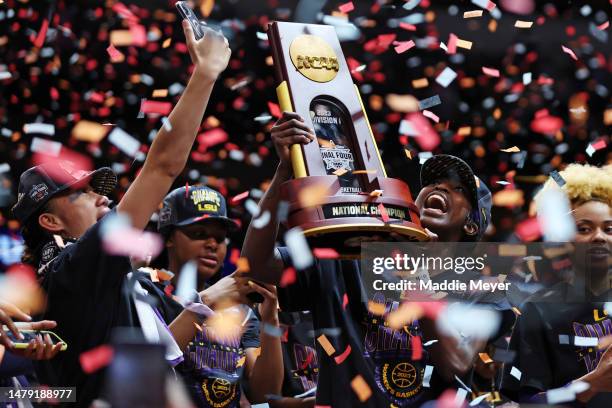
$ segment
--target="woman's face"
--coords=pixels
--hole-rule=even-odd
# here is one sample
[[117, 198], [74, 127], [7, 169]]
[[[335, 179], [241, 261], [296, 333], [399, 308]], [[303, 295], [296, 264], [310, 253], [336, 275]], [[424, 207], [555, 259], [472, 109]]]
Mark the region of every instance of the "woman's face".
[[589, 201], [581, 205], [575, 207], [573, 211], [577, 231], [575, 239], [576, 243], [583, 244], [577, 246], [576, 253], [578, 260], [584, 259], [587, 265], [599, 268], [609, 266], [611, 257], [612, 245], [612, 207], [601, 201]]

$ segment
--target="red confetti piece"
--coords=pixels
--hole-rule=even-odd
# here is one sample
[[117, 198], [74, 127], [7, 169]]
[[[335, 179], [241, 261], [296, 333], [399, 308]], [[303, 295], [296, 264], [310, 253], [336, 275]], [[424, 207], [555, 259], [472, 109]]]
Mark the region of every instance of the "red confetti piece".
[[133, 24], [137, 23], [140, 19], [135, 15], [134, 15], [130, 9], [122, 3], [117, 3], [112, 6], [112, 10], [116, 12], [119, 16], [125, 19], [130, 25]]
[[416, 31], [416, 29], [417, 29], [415, 25], [409, 24], [404, 22], [400, 22], [399, 27], [408, 31]]
[[562, 128], [564, 124], [562, 119], [554, 116], [537, 116], [536, 116], [530, 125], [531, 130], [535, 132], [547, 135], [553, 135], [557, 132]]
[[235, 205], [243, 200], [248, 197], [249, 193], [249, 191], [245, 191], [245, 192], [239, 194], [235, 196], [230, 199], [230, 203], [231, 205]]
[[345, 293], [343, 296], [343, 306], [342, 304], [343, 310], [345, 310], [347, 305], [348, 305], [349, 302], [347, 294]]
[[146, 30], [144, 26], [137, 24], [133, 24], [135, 25], [130, 25], [129, 30], [131, 34], [132, 38], [132, 42], [131, 44], [135, 46], [142, 46], [146, 45], [147, 41], [146, 36]]
[[602, 30], [606, 30], [609, 27], [610, 23], [611, 22], [607, 21], [601, 24], [602, 25], [597, 26], [598, 29], [604, 31]]
[[382, 203], [381, 202], [378, 206], [378, 210], [380, 214], [383, 221], [383, 222], [388, 223], [390, 219], [390, 218], [386, 209]]
[[574, 51], [569, 48], [562, 45], [561, 47], [563, 51], [564, 52], [569, 55], [573, 60], [577, 61], [578, 59]]
[[521, 241], [528, 242], [533, 241], [537, 239], [541, 236], [541, 228], [538, 221], [536, 217], [532, 217], [525, 220], [521, 222], [517, 225], [515, 229], [515, 233]]
[[115, 48], [113, 44], [109, 44], [111, 45], [107, 48], [107, 52], [111, 58], [111, 62], [120, 62], [124, 60], [125, 56], [120, 51]]
[[240, 250], [236, 248], [233, 248], [231, 252], [230, 259], [229, 259], [231, 263], [235, 265], [238, 263], [238, 259], [240, 258]]
[[335, 259], [339, 258], [339, 254], [335, 249], [331, 248], [314, 248], [312, 252], [315, 257], [321, 259]]
[[228, 134], [221, 128], [215, 128], [200, 134], [197, 137], [198, 142], [199, 146], [198, 151], [204, 153], [208, 148], [227, 141], [229, 138]]
[[282, 115], [282, 113], [278, 104], [272, 102], [268, 102], [268, 108], [270, 112], [271, 115], [276, 118], [280, 118]]
[[302, 370], [307, 368], [310, 364], [314, 358], [314, 354], [312, 351], [308, 350], [307, 349], [307, 354], [306, 358], [300, 367]]
[[400, 42], [396, 42], [394, 48], [396, 53], [400, 54], [405, 52], [409, 50], [415, 46], [415, 44], [413, 40], [409, 40], [409, 41]]
[[292, 284], [296, 281], [297, 277], [295, 269], [293, 267], [289, 267], [284, 270], [281, 277], [279, 284], [280, 287], [285, 287]]
[[493, 10], [497, 7], [495, 3], [489, 0], [487, 4], [486, 8], [488, 11], [492, 11]]
[[410, 124], [418, 136], [413, 139], [419, 146], [422, 151], [433, 151], [441, 142], [441, 137], [435, 130], [429, 121], [419, 112], [414, 112], [406, 115], [405, 118]]
[[186, 182], [185, 189], [185, 199], [188, 199], [189, 195], [189, 184], [190, 183]]
[[492, 68], [484, 67], [483, 65], [482, 69], [483, 73], [489, 76], [494, 77], [499, 77], [500, 75], [499, 70]]
[[82, 370], [87, 374], [90, 374], [108, 365], [113, 359], [114, 351], [112, 347], [108, 345], [103, 345], [89, 350], [80, 354], [79, 359]]
[[345, 350], [346, 351], [342, 352], [339, 356], [334, 357], [335, 362], [339, 365], [340, 364], [343, 362], [344, 362], [351, 352], [351, 348], [350, 343]]
[[422, 341], [420, 336], [412, 336], [411, 339], [411, 344], [412, 354], [411, 359], [414, 361], [421, 360], [423, 352]]
[[141, 102], [140, 112], [147, 114], [157, 114], [165, 116], [169, 114], [172, 109], [172, 103], [170, 102], [152, 101], [144, 99]]
[[42, 23], [40, 30], [34, 41], [34, 46], [37, 48], [41, 48], [43, 45], [45, 41], [49, 25], [49, 21], [45, 18]]
[[164, 288], [164, 292], [166, 296], [171, 297], [173, 296], [174, 288], [174, 286], [170, 284], [169, 284]]
[[601, 139], [597, 141], [591, 144], [591, 145], [596, 151], [599, 150], [604, 149], [607, 145], [605, 140], [603, 139]]
[[345, 3], [339, 6], [339, 11], [343, 13], [347, 13], [354, 10], [354, 6], [353, 2], [347, 2], [349, 3]]
[[449, 38], [447, 46], [447, 53], [450, 54], [454, 54], [456, 53], [458, 37], [454, 34], [452, 32], [449, 36]]

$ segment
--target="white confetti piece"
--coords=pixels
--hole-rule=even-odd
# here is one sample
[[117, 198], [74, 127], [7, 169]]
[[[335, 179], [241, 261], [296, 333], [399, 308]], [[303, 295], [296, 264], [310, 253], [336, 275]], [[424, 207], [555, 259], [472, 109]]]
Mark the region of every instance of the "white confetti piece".
[[511, 375], [516, 378], [516, 379], [520, 381], [522, 374], [520, 370], [513, 366], [511, 369], [510, 374]]
[[285, 241], [294, 266], [297, 270], [302, 270], [310, 266], [314, 263], [314, 258], [302, 231], [298, 226], [287, 231], [285, 235]]
[[428, 110], [423, 110], [423, 115], [429, 118], [435, 122], [435, 123], [439, 123], [439, 117], [435, 114], [432, 112]]
[[477, 397], [470, 402], [469, 406], [476, 406], [479, 404], [488, 397], [490, 396], [490, 393], [486, 393]]
[[108, 136], [109, 142], [116, 146], [120, 150], [127, 155], [132, 157], [136, 157], [140, 150], [141, 144], [137, 139], [130, 135], [122, 129], [116, 126]]
[[418, 136], [418, 133], [413, 126], [410, 121], [406, 120], [401, 120], [400, 123], [399, 130], [399, 134], [403, 135], [412, 136]]
[[268, 35], [266, 33], [258, 32], [256, 34], [258, 39], [264, 41], [268, 40]]
[[446, 67], [436, 78], [435, 81], [442, 86], [446, 88], [450, 83], [452, 83], [457, 76], [456, 72], [452, 69], [450, 67]]
[[251, 224], [252, 224], [254, 228], [259, 229], [263, 228], [267, 225], [269, 224], [271, 217], [271, 213], [267, 210], [257, 218], [252, 220]]
[[575, 336], [574, 341], [574, 345], [576, 346], [589, 347], [597, 347], [598, 345], [598, 338], [596, 337], [589, 337]]
[[419, 163], [422, 165], [423, 164], [430, 158], [434, 155], [433, 154], [432, 152], [420, 152], [418, 155], [419, 159]]
[[175, 295], [184, 302], [192, 298], [194, 292], [197, 292], [197, 265], [194, 261], [190, 261], [183, 265], [178, 276], [178, 281], [177, 283]]
[[4, 163], [0, 164], [0, 173], [5, 173], [9, 171], [10, 171], [11, 166], [7, 163]]
[[439, 95], [435, 95], [433, 96], [419, 101], [419, 109], [422, 110], [427, 109], [431, 107], [436, 106], [441, 104], [441, 101]]
[[415, 8], [421, 1], [422, 0], [408, 0], [403, 6], [403, 8], [407, 10], [411, 10]]
[[434, 367], [430, 365], [426, 365], [424, 372], [422, 383], [423, 388], [424, 387], [430, 387], [430, 382], [433, 372]]
[[4, 80], [7, 79], [12, 78], [12, 74], [10, 72], [4, 71], [2, 72], [0, 72], [0, 80]]
[[510, 183], [506, 181], [497, 181], [496, 184], [505, 185], [509, 185]]
[[258, 205], [254, 200], [250, 199], [248, 199], [245, 203], [245, 207], [252, 217], [256, 217], [260, 214], [260, 209]]
[[425, 347], [432, 345], [438, 342], [438, 340], [436, 339], [434, 340], [427, 341], [426, 343], [423, 344], [424, 348]]
[[500, 323], [500, 315], [496, 312], [489, 309], [457, 303], [448, 305], [445, 313], [440, 315], [436, 322], [439, 330], [446, 335], [457, 337], [459, 333], [465, 337], [483, 339], [487, 339], [497, 331]]
[[468, 394], [468, 391], [462, 388], [459, 388], [455, 397], [454, 406], [459, 407], [463, 406], [463, 402], [464, 402]]
[[531, 28], [533, 24], [533, 22], [532, 21], [528, 21], [516, 20], [514, 27], [519, 28]]
[[168, 118], [163, 116], [161, 120], [164, 128], [167, 132], [171, 132], [172, 130], [172, 126]]
[[575, 392], [571, 388], [567, 387], [562, 388], [552, 389], [547, 391], [546, 394], [547, 399], [547, 403], [552, 405], [564, 402], [575, 401]]
[[522, 77], [523, 84], [526, 85], [530, 84], [532, 81], [532, 73], [530, 72], [526, 73], [524, 73]]
[[34, 137], [31, 142], [30, 151], [37, 153], [43, 153], [48, 155], [58, 157], [63, 145], [60, 142]]
[[541, 191], [540, 198], [537, 202], [537, 218], [542, 230], [545, 241], [554, 242], [569, 242], [573, 240], [576, 232], [575, 221], [570, 212], [570, 204], [566, 194], [559, 189], [548, 189]]
[[50, 136], [55, 136], [55, 127], [53, 124], [35, 123], [30, 123], [24, 125], [23, 129], [25, 134], [33, 133], [44, 134]]
[[273, 117], [270, 115], [261, 115], [256, 117], [253, 119], [257, 122], [264, 123], [270, 121]]
[[585, 150], [585, 151], [589, 157], [593, 157], [592, 156], [596, 151], [596, 149], [591, 145], [593, 144], [589, 144]]
[[561, 334], [559, 336], [559, 344], [565, 344], [569, 345], [569, 335], [565, 335]]

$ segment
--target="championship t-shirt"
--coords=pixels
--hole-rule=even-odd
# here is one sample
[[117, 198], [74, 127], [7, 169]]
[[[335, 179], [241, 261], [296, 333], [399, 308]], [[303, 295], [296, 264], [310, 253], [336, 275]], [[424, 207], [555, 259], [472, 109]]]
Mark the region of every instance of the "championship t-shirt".
[[283, 330], [283, 334], [281, 338], [281, 343], [283, 355], [284, 377], [282, 395], [286, 397], [294, 397], [302, 395], [309, 396], [314, 396], [314, 393], [308, 393], [316, 388], [319, 369], [314, 341], [314, 332], [311, 313], [307, 311], [293, 312], [287, 312], [281, 311], [279, 314], [279, 321]]
[[260, 347], [259, 332], [259, 321], [251, 308], [245, 305], [235, 308], [235, 312], [244, 317], [241, 323], [241, 330], [234, 335], [229, 335], [222, 338], [215, 336], [215, 330], [205, 325], [202, 326], [202, 331], [198, 331], [195, 338], [189, 344], [184, 353], [185, 361], [176, 368], [182, 375], [189, 392], [194, 402], [200, 407], [215, 408], [238, 407], [241, 399], [241, 392], [240, 381], [242, 377], [246, 358], [246, 349]]
[[102, 244], [99, 231], [104, 218], [89, 229], [74, 243], [67, 246], [51, 261], [42, 281], [42, 285], [47, 295], [47, 307], [41, 319], [57, 321], [57, 326], [53, 331], [68, 344], [67, 350], [59, 353], [54, 359], [36, 362], [36, 371], [41, 383], [57, 387], [75, 387], [78, 406], [89, 406], [92, 401], [100, 396], [104, 383], [104, 369], [91, 373], [84, 372], [79, 361], [81, 353], [110, 342], [114, 328], [122, 326], [140, 326], [131, 296], [123, 287], [131, 267], [128, 257], [111, 255], [102, 250]]
[[[600, 350], [596, 347], [575, 345], [576, 337], [597, 338], [612, 335], [612, 320], [604, 309], [605, 301], [610, 295], [606, 294], [590, 301], [576, 301], [575, 288], [568, 283], [562, 283], [546, 293], [546, 299], [542, 299], [542, 294], [536, 295], [523, 306], [512, 335], [510, 349], [516, 352], [516, 362], [507, 365], [503, 383], [503, 391], [513, 398], [523, 398], [552, 389], [560, 388], [594, 370], [597, 366], [604, 350]], [[586, 406], [591, 407], [612, 407], [612, 393], [602, 393], [594, 397]], [[510, 374], [513, 366], [518, 369], [522, 375]]]
[[[428, 398], [432, 390], [424, 386], [423, 379], [429, 358], [426, 347], [422, 349], [422, 359], [412, 360], [413, 337], [423, 337], [417, 320], [397, 331], [385, 325], [385, 319], [367, 311], [368, 299], [363, 287], [360, 269], [357, 261], [337, 260], [320, 260], [316, 265], [306, 270], [298, 272], [296, 282], [278, 290], [280, 307], [284, 311], [310, 310], [312, 314], [316, 349], [319, 360], [319, 372], [316, 399], [318, 405], [337, 407], [354, 407], [358, 406], [387, 407], [391, 404], [397, 407], [418, 407]], [[396, 301], [388, 300], [379, 292], [370, 300], [384, 304], [387, 312], [397, 309], [399, 305]], [[288, 267], [291, 263], [287, 248], [278, 248], [284, 263]]]
[[[242, 316], [240, 324], [241, 328], [236, 334], [219, 339], [214, 334], [214, 329], [204, 325], [184, 351], [184, 361], [176, 366], [176, 371], [180, 373], [193, 401], [198, 407], [209, 408], [215, 408], [238, 407], [241, 397], [240, 379], [242, 379], [245, 360], [245, 349], [250, 348], [258, 348], [260, 344], [259, 321], [253, 310], [245, 304], [235, 308], [237, 315]], [[158, 301], [158, 310], [168, 325], [183, 311], [182, 306], [164, 291], [168, 282], [161, 282], [151, 283], [149, 274], [140, 273], [139, 282], [147, 282], [145, 289], [155, 286], [157, 290], [152, 291]]]

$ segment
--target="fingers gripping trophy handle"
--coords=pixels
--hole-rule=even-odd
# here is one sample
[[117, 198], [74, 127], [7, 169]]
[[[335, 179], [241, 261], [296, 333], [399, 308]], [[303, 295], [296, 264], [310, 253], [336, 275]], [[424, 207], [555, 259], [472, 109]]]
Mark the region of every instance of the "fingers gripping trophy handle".
[[[303, 153], [299, 144], [294, 144], [290, 147], [290, 151], [292, 166], [295, 179], [296, 178], [306, 177], [307, 173]], [[281, 111], [293, 112], [293, 109], [289, 92], [288, 86], [286, 81], [283, 81], [276, 89], [278, 99]]]

